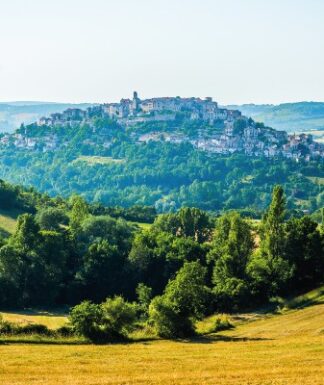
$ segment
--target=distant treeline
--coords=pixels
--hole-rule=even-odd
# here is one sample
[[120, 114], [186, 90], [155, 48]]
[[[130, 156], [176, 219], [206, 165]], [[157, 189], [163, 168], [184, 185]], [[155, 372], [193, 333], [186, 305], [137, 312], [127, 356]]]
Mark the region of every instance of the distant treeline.
[[[178, 144], [165, 142], [136, 143], [134, 136], [147, 132], [175, 130], [169, 123], [158, 122], [141, 124], [134, 128], [124, 129], [115, 122], [108, 119], [95, 119], [92, 127], [86, 124], [73, 127], [51, 127], [31, 125], [20, 130], [40, 142], [39, 147], [33, 150], [20, 149], [13, 146], [3, 147], [0, 151], [0, 177], [13, 183], [32, 187], [53, 197], [59, 195], [67, 198], [76, 192], [89, 202], [99, 202], [110, 207], [153, 206], [160, 213], [174, 212], [183, 207], [197, 207], [203, 210], [219, 213], [223, 210], [247, 210], [257, 218], [270, 202], [272, 186], [278, 182], [285, 188], [288, 209], [297, 211], [301, 214], [318, 210], [324, 205], [324, 192], [321, 178], [324, 178], [324, 160], [305, 162], [279, 158], [251, 157], [242, 154], [226, 155], [211, 154], [196, 149], [189, 143]], [[208, 136], [208, 130], [215, 131], [218, 127], [202, 127], [197, 124], [179, 121], [176, 128], [190, 138], [203, 128]], [[40, 143], [55, 134], [59, 143], [64, 144], [51, 151], [43, 151]], [[106, 163], [86, 162], [85, 157], [95, 156], [107, 157]]]

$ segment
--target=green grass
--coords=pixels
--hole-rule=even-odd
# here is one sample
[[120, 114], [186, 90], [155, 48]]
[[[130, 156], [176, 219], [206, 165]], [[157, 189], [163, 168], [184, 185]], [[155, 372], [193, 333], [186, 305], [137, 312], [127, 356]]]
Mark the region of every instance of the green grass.
[[131, 224], [133, 224], [137, 226], [143, 230], [149, 230], [151, 228], [152, 224], [150, 223], [143, 223], [139, 222], [127, 221]]
[[18, 210], [12, 210], [8, 211], [4, 210], [0, 210], [0, 234], [1, 234], [6, 237], [7, 236], [14, 233], [16, 226], [18, 214], [19, 216], [22, 212]]
[[308, 179], [315, 184], [322, 185], [324, 185], [324, 177], [307, 177], [307, 179]]
[[118, 164], [125, 163], [125, 159], [115, 159], [111, 157], [95, 156], [80, 156], [73, 162], [78, 162], [80, 161], [85, 162], [90, 165], [101, 164], [101, 165]]
[[290, 300], [287, 300], [284, 304], [284, 309], [296, 309], [314, 305], [324, 304], [324, 286], [321, 287], [315, 290], [313, 290], [307, 293], [296, 297]]

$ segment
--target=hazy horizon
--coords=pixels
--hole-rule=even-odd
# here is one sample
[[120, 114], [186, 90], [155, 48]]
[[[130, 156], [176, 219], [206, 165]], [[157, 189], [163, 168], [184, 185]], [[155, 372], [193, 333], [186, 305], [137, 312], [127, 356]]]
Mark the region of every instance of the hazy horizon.
[[324, 35], [324, 3], [319, 0], [275, 0], [270, 2], [265, 0], [230, 0], [226, 2], [218, 0], [155, 0], [121, 1], [87, 0], [52, 1], [46, 0], [4, 0], [1, 8], [0, 25], [1, 58], [0, 65], [0, 101], [31, 101], [69, 103], [100, 103], [119, 100], [123, 97], [131, 97], [133, 90], [137, 90], [141, 98], [157, 96], [211, 96], [222, 105], [235, 104], [275, 104], [308, 101], [324, 101], [324, 52], [320, 49]]

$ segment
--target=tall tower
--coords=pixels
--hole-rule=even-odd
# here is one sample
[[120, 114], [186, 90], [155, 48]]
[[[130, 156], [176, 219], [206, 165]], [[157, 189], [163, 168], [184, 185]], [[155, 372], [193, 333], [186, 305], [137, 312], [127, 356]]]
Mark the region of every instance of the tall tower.
[[140, 100], [138, 97], [138, 93], [135, 91], [134, 90], [133, 97], [132, 108], [134, 112], [138, 111], [139, 110]]

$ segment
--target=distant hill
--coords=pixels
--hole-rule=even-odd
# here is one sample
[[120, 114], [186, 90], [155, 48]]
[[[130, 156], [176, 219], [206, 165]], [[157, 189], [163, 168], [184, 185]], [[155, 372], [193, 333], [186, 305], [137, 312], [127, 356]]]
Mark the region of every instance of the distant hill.
[[[315, 136], [323, 136], [324, 140], [324, 134], [315, 131], [324, 131], [324, 102], [299, 102], [297, 103], [287, 103], [276, 105], [266, 104], [258, 105], [254, 104], [232, 105], [226, 106], [226, 108], [234, 109], [238, 109], [245, 115], [252, 117], [254, 120], [262, 122], [269, 126], [279, 130], [284, 130], [288, 132], [307, 132], [312, 131]], [[0, 132], [11, 132], [18, 128], [21, 123], [29, 124], [37, 120], [41, 117], [50, 115], [51, 113], [62, 112], [68, 108], [78, 108], [85, 109], [94, 104], [86, 103], [79, 104], [30, 101], [19, 101], [17, 102], [0, 102]]]
[[43, 116], [47, 116], [53, 113], [58, 112], [62, 112], [68, 108], [78, 108], [85, 109], [92, 105], [87, 103], [77, 104], [62, 103], [40, 102], [35, 102], [24, 101], [20, 102], [16, 102], [0, 103], [0, 132], [12, 132], [16, 129], [20, 127], [21, 123], [29, 124], [37, 120]]
[[[227, 108], [232, 108], [239, 109], [243, 114], [253, 118], [254, 120], [263, 122], [267, 125], [279, 130], [284, 130], [288, 132], [297, 132], [304, 131], [302, 132], [315, 131], [324, 131], [324, 102], [300, 102], [296, 103], [287, 103], [276, 105], [257, 105], [253, 104], [235, 105], [227, 106]], [[313, 133], [316, 135], [320, 133]]]

